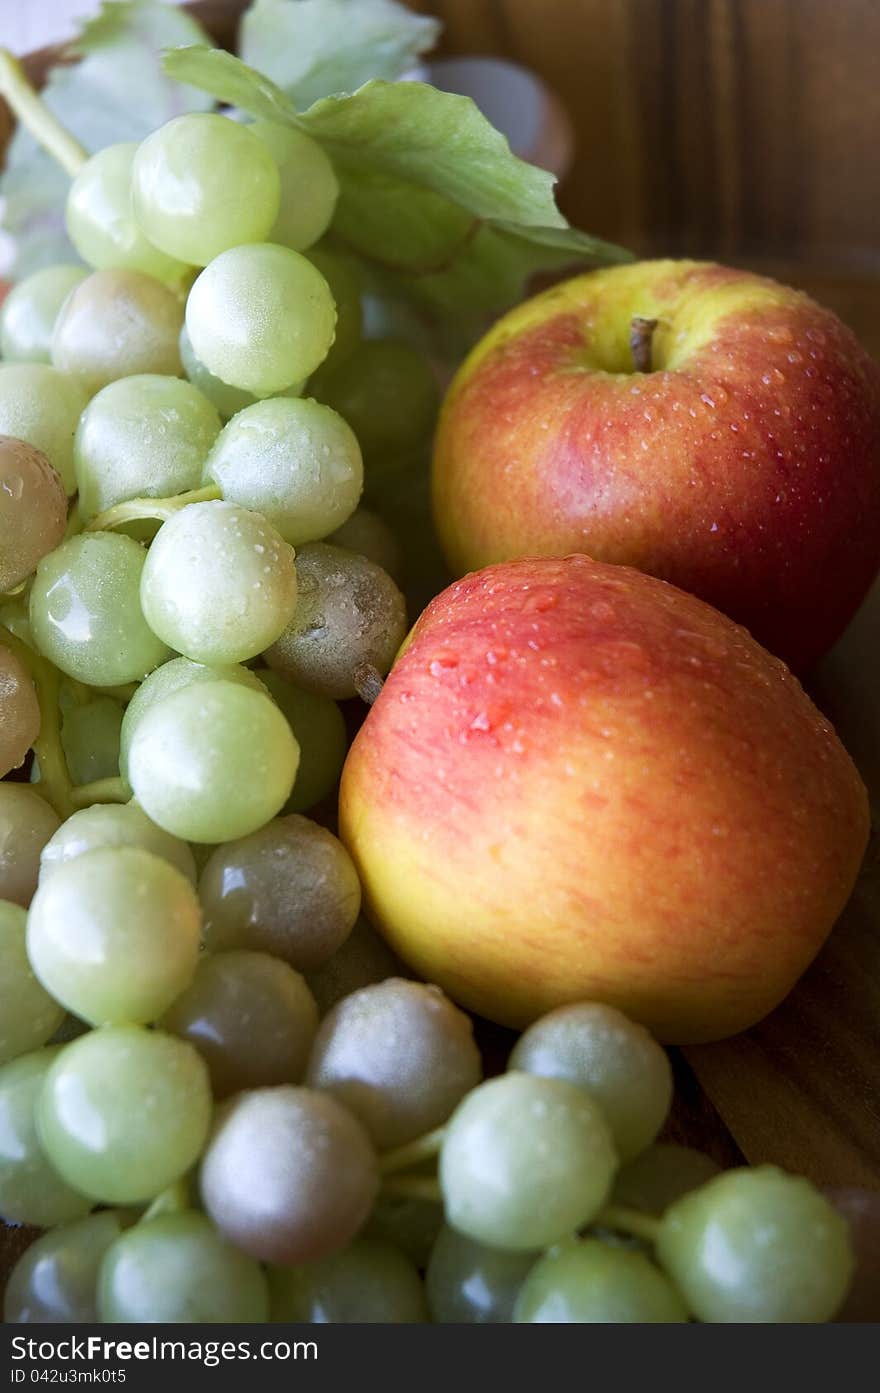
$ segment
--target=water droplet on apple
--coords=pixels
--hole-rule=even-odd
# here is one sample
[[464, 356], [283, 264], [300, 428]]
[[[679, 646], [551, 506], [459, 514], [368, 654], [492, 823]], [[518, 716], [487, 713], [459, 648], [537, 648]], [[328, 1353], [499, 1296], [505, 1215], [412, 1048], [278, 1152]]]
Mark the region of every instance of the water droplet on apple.
[[787, 360], [793, 364], [797, 364], [803, 361], [802, 355], [796, 351], [792, 351], [787, 354]]

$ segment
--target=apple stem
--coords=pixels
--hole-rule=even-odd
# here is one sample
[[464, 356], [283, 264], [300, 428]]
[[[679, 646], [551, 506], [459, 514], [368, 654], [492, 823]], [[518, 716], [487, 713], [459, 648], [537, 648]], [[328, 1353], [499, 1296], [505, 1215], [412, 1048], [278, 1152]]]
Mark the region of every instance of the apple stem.
[[378, 669], [372, 663], [362, 662], [356, 667], [353, 676], [354, 685], [357, 693], [368, 706], [372, 706], [382, 691], [384, 681]]
[[593, 1220], [591, 1225], [617, 1230], [651, 1242], [656, 1242], [660, 1228], [660, 1222], [657, 1218], [626, 1206], [606, 1205], [599, 1212]]
[[653, 335], [658, 323], [658, 319], [635, 316], [631, 321], [629, 341], [633, 364], [633, 371], [640, 373], [648, 373], [652, 371], [652, 345]]

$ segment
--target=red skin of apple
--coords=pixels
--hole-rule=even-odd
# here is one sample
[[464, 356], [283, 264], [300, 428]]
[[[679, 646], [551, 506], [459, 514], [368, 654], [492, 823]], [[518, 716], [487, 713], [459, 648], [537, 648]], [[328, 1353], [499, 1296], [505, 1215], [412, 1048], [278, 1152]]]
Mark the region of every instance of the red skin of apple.
[[[839, 319], [803, 294], [750, 274], [703, 262], [643, 262], [581, 275], [534, 298], [501, 320], [464, 363], [449, 390], [438, 426], [434, 470], [434, 517], [453, 574], [518, 556], [586, 552], [599, 559], [631, 565], [679, 585], [735, 618], [797, 671], [804, 671], [833, 644], [857, 608], [880, 564], [880, 369]], [[651, 374], [633, 374], [628, 331], [634, 315], [657, 318]]]
[[368, 914], [404, 960], [458, 1002], [497, 1022], [520, 1028], [565, 1001], [598, 1000], [614, 1004], [672, 1044], [717, 1039], [747, 1028], [777, 1005], [812, 960], [848, 898], [867, 842], [868, 804], [862, 781], [834, 732], [787, 669], [740, 628], [701, 601], [640, 572], [574, 556], [520, 560], [488, 568], [450, 586], [425, 610], [351, 748], [341, 784], [340, 832], [361, 874]]

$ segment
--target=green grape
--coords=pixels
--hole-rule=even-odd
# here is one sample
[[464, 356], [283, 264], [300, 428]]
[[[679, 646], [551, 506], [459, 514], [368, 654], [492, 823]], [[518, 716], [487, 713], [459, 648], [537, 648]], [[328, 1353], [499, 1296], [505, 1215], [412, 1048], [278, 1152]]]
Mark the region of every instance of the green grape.
[[539, 1019], [522, 1034], [510, 1055], [509, 1068], [547, 1077], [562, 1078], [587, 1090], [601, 1107], [610, 1126], [615, 1147], [622, 1161], [629, 1161], [651, 1144], [665, 1121], [672, 1101], [673, 1081], [668, 1056], [645, 1028], [635, 1023], [614, 1007], [597, 1003], [577, 1003], [557, 1008]]
[[84, 267], [70, 264], [56, 264], [36, 271], [12, 287], [0, 308], [0, 353], [6, 362], [50, 362], [52, 333], [60, 309], [69, 292], [89, 274]]
[[370, 340], [362, 343], [340, 364], [321, 371], [310, 384], [310, 391], [321, 401], [333, 407], [346, 419], [358, 438], [366, 464], [373, 469], [410, 451], [430, 438], [438, 406], [438, 390], [431, 366], [426, 356], [408, 344], [391, 340]]
[[473, 1037], [472, 1019], [452, 1004], [439, 988], [395, 977], [352, 993], [334, 1006], [321, 1023], [310, 1056], [306, 1082], [332, 1094], [358, 1117], [379, 1149], [402, 1146], [445, 1122], [462, 1098], [479, 1083], [482, 1075], [481, 1059]]
[[58, 1171], [48, 1154], [38, 1132], [35, 1110], [50, 1070], [62, 1053], [61, 1048], [43, 1048], [21, 1056], [0, 1068], [0, 1217], [8, 1223], [46, 1227], [84, 1216], [92, 1207], [92, 1202], [78, 1188], [74, 1189]]
[[162, 665], [149, 675], [137, 689], [126, 709], [121, 728], [119, 765], [122, 778], [128, 779], [128, 752], [135, 729], [143, 714], [157, 702], [188, 686], [206, 681], [225, 680], [247, 686], [258, 692], [264, 693], [265, 689], [259, 678], [248, 669], [237, 665], [208, 666], [180, 657]]
[[[73, 462], [73, 440], [79, 417], [88, 400], [88, 394], [78, 381], [53, 367], [40, 363], [0, 363], [0, 434], [27, 442], [42, 454], [58, 475], [67, 494], [77, 491]], [[41, 508], [54, 537], [57, 526], [55, 506], [50, 514], [48, 504], [38, 504], [34, 505]], [[48, 480], [45, 485], [47, 496], [53, 496], [56, 490]], [[19, 502], [14, 496], [4, 505], [4, 509]], [[31, 473], [37, 473], [36, 468], [22, 465]], [[20, 508], [26, 507], [23, 493]], [[27, 485], [28, 493], [36, 486]]]
[[4, 1302], [4, 1320], [8, 1323], [47, 1323], [51, 1324], [96, 1323], [99, 1318], [96, 1304], [98, 1272], [106, 1250], [132, 1221], [132, 1216], [120, 1210], [104, 1210], [79, 1220], [59, 1225], [36, 1239], [17, 1262], [8, 1279]]
[[160, 858], [174, 867], [194, 886], [196, 879], [194, 856], [187, 843], [171, 835], [153, 822], [135, 802], [122, 805], [96, 804], [76, 812], [61, 825], [44, 847], [40, 859], [40, 881], [45, 881], [60, 867], [85, 854], [101, 849], [136, 848]]
[[322, 373], [328, 373], [348, 357], [361, 340], [363, 321], [360, 268], [358, 262], [352, 258], [318, 245], [309, 248], [305, 254], [307, 258], [326, 280], [336, 305], [337, 317], [335, 338], [321, 369]]
[[667, 1278], [643, 1253], [605, 1244], [595, 1238], [562, 1243], [538, 1259], [525, 1279], [516, 1302], [513, 1320], [518, 1323], [684, 1323], [688, 1321], [688, 1313], [678, 1293]]
[[63, 540], [67, 522], [67, 498], [62, 481], [43, 453], [28, 442], [0, 435], [0, 590], [11, 591], [34, 572], [39, 561]]
[[[257, 399], [254, 394], [228, 385], [209, 371], [196, 356], [193, 350], [185, 324], [180, 331], [179, 348], [181, 359], [186, 376], [195, 387], [214, 405], [221, 417], [227, 420], [246, 407], [252, 405]], [[289, 389], [291, 395], [295, 395], [294, 389]]]
[[295, 546], [321, 538], [348, 518], [356, 507], [364, 483], [360, 450], [353, 432], [337, 413], [311, 399], [272, 398], [242, 409], [222, 430], [204, 464], [204, 483], [218, 483], [225, 500], [263, 514], [287, 542]]
[[326, 280], [305, 257], [286, 247], [267, 243], [238, 246], [217, 256], [196, 279], [186, 306], [186, 325], [194, 353], [209, 371], [229, 384], [262, 396], [275, 395], [308, 377], [326, 357], [334, 338], [336, 309]]
[[104, 387], [90, 402], [80, 420], [73, 445], [81, 515], [86, 522], [116, 503], [138, 497], [169, 497], [199, 487], [206, 457], [222, 425], [216, 409], [193, 384], [175, 377], [142, 374], [125, 377]]
[[597, 1104], [585, 1091], [567, 1081], [511, 1072], [481, 1084], [461, 1102], [449, 1122], [441, 1153], [439, 1171], [448, 1222], [460, 1232], [486, 1245], [512, 1251], [531, 1251], [557, 1243], [592, 1220], [605, 1202], [618, 1164], [609, 1128]]
[[170, 120], [143, 141], [134, 156], [131, 173], [131, 193], [134, 216], [148, 240], [170, 256], [192, 265], [205, 266], [222, 252], [245, 243], [264, 243], [280, 210], [281, 182], [278, 168], [270, 150], [250, 129], [224, 116], [211, 113], [189, 113]]
[[330, 699], [299, 689], [279, 673], [269, 670], [261, 670], [259, 676], [263, 684], [286, 718], [300, 747], [301, 757], [294, 788], [283, 810], [287, 813], [306, 812], [331, 794], [337, 786], [348, 747], [348, 741], [345, 721], [339, 706]]
[[234, 951], [207, 955], [201, 962], [189, 987], [177, 998], [160, 1023], [165, 1030], [188, 1040], [197, 1049], [207, 1065], [215, 1097], [221, 1098], [247, 1088], [301, 1082], [318, 1023], [318, 1008], [303, 978], [287, 964], [262, 952]]
[[286, 720], [267, 694], [227, 680], [195, 683], [151, 705], [139, 718], [128, 749], [128, 777], [137, 800], [157, 825], [186, 840], [213, 844], [248, 835], [276, 815], [291, 793], [300, 753]]
[[43, 1045], [52, 1037], [64, 1018], [64, 1008], [51, 997], [35, 976], [28, 959], [26, 945], [27, 914], [21, 906], [0, 900], [0, 1066]]
[[487, 1247], [459, 1233], [454, 1229], [444, 1225], [440, 1230], [430, 1255], [425, 1277], [427, 1296], [432, 1319], [436, 1323], [511, 1323], [519, 1290], [539, 1255], [532, 1253], [514, 1253]]
[[0, 898], [27, 908], [37, 887], [41, 851], [60, 825], [60, 818], [47, 801], [28, 784], [0, 781]]
[[[301, 251], [312, 246], [325, 232], [331, 221], [339, 192], [339, 185], [329, 158], [317, 143], [299, 131], [273, 122], [259, 121], [247, 128], [264, 143], [278, 167], [280, 178], [280, 204], [277, 216], [266, 237], [270, 241]], [[240, 238], [239, 242], [261, 238]]]
[[676, 1201], [663, 1217], [657, 1244], [658, 1258], [699, 1320], [717, 1323], [814, 1323], [830, 1321], [845, 1299], [853, 1271], [853, 1258], [847, 1222], [808, 1180], [766, 1165], [752, 1169], [742, 1168], [726, 1171]]
[[148, 553], [130, 537], [107, 532], [93, 532], [72, 537], [40, 561], [30, 594], [29, 617], [34, 639], [41, 653], [65, 674], [91, 686], [116, 686], [142, 678], [169, 657], [169, 649], [148, 625], [141, 608], [139, 589]]
[[19, 767], [39, 734], [41, 719], [39, 705], [33, 683], [27, 670], [19, 657], [9, 649], [0, 646], [0, 750], [0, 777]]
[[695, 1149], [670, 1143], [659, 1143], [651, 1146], [619, 1170], [611, 1196], [612, 1204], [638, 1209], [651, 1215], [660, 1215], [677, 1199], [713, 1178], [721, 1169], [711, 1157]]
[[327, 543], [359, 553], [382, 568], [398, 585], [402, 582], [403, 558], [402, 550], [391, 528], [379, 515], [364, 507], [358, 507], [343, 525], [326, 538]]
[[360, 916], [348, 936], [326, 961], [306, 974], [306, 979], [322, 1015], [326, 1014], [338, 1001], [361, 988], [394, 977], [404, 976], [405, 969], [387, 945], [371, 927], [364, 917]]
[[81, 705], [74, 706], [63, 714], [61, 729], [61, 742], [71, 779], [76, 786], [116, 776], [118, 772], [120, 737], [124, 707], [113, 698], [100, 696]]
[[374, 666], [383, 677], [389, 670], [407, 631], [405, 599], [388, 574], [364, 556], [322, 543], [310, 543], [298, 550], [296, 561], [298, 599], [293, 618], [276, 642], [265, 653], [267, 663], [302, 688], [336, 700], [356, 695], [356, 671], [363, 664]]
[[337, 949], [350, 931], [360, 910], [361, 888], [353, 862], [341, 842], [326, 829], [300, 815], [290, 815], [268, 823], [247, 836], [218, 847], [207, 862], [200, 878], [199, 893], [204, 912], [204, 941], [210, 951], [239, 947], [269, 952], [302, 972], [319, 965]]
[[347, 1248], [313, 1263], [288, 1269], [275, 1268], [269, 1272], [270, 1318], [274, 1323], [427, 1323], [429, 1319], [423, 1283], [413, 1263], [391, 1244], [361, 1237]]
[[188, 1211], [159, 1215], [120, 1234], [105, 1253], [98, 1278], [97, 1303], [100, 1321], [107, 1323], [265, 1323], [268, 1317], [269, 1297], [267, 1280], [257, 1263], [226, 1241], [204, 1214]]
[[423, 1197], [402, 1195], [386, 1190], [380, 1190], [367, 1224], [363, 1230], [364, 1236], [389, 1244], [403, 1252], [418, 1269], [424, 1270], [443, 1223], [443, 1210], [441, 1202]]
[[52, 362], [55, 368], [77, 380], [90, 396], [116, 379], [135, 374], [181, 375], [179, 338], [184, 312], [180, 299], [159, 280], [140, 271], [121, 269], [96, 270], [71, 291], [57, 318], [52, 341]]
[[145, 1024], [158, 1018], [190, 983], [198, 963], [201, 910], [194, 890], [181, 872], [164, 860], [137, 846], [100, 847], [57, 865], [41, 882], [28, 913], [27, 949], [36, 976], [53, 996], [77, 1016], [96, 1026], [111, 1023]]
[[47, 1075], [38, 1104], [38, 1127], [46, 1153], [59, 1173], [69, 1184], [105, 1204], [146, 1203], [185, 1174], [193, 1166], [205, 1144], [211, 1120], [211, 1097], [207, 1071], [198, 1054], [186, 1043], [164, 1033], [132, 1025], [118, 1025], [90, 1032], [60, 1049]]
[[163, 524], [148, 553], [141, 583], [141, 600], [146, 621], [158, 636], [192, 660], [207, 663], [239, 663], [259, 653], [278, 638], [294, 613], [297, 597], [297, 578], [293, 550], [262, 516], [230, 503], [211, 501], [187, 505]]
[[88, 160], [73, 180], [68, 194], [65, 211], [66, 229], [72, 243], [83, 260], [96, 269], [133, 269], [150, 275], [168, 284], [180, 282], [187, 272], [187, 265], [180, 260], [169, 256], [148, 240], [136, 221], [132, 209], [132, 166], [138, 147], [138, 142], [122, 142], [106, 146]]
[[246, 1092], [227, 1102], [221, 1111], [201, 1166], [201, 1195], [206, 1210], [220, 1230], [240, 1249], [261, 1261], [282, 1265], [313, 1262], [347, 1246], [366, 1220], [378, 1189], [376, 1157], [367, 1135], [356, 1119], [331, 1097], [302, 1087], [280, 1086]]

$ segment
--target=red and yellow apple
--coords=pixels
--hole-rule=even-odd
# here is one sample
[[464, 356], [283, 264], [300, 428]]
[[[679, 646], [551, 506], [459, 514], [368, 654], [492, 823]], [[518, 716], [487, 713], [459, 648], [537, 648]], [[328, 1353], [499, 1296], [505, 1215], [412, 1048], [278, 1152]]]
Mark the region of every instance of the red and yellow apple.
[[339, 828], [361, 874], [369, 916], [404, 960], [460, 1003], [496, 1021], [519, 1027], [564, 1002], [593, 998], [618, 1006], [671, 1043], [705, 1041], [734, 1033], [757, 1021], [781, 1000], [818, 951], [850, 893], [866, 844], [869, 814], [864, 786], [835, 733], [788, 670], [731, 621], [691, 595], [635, 570], [573, 556], [521, 560], [487, 568], [454, 584], [434, 600], [419, 620], [350, 750], [342, 778]]
[[[752, 274], [705, 263], [656, 260], [582, 274], [537, 296], [503, 318], [465, 360], [446, 397], [437, 434], [433, 480], [435, 520], [453, 574], [519, 556], [586, 552], [597, 559], [635, 566], [698, 595], [747, 626], [764, 645], [801, 671], [832, 646], [859, 604], [880, 564], [880, 370], [839, 319], [803, 294]], [[630, 326], [638, 318], [657, 321], [649, 347], [651, 371], [634, 371]]]

